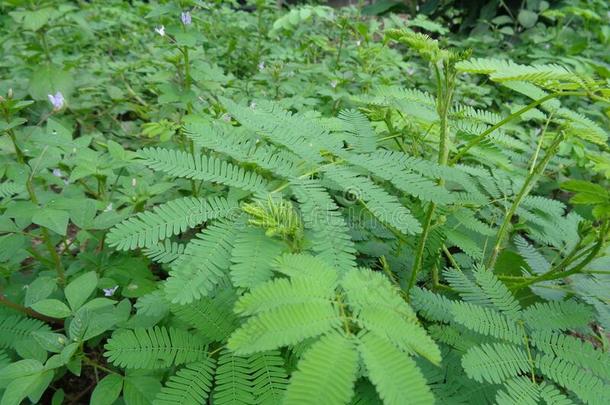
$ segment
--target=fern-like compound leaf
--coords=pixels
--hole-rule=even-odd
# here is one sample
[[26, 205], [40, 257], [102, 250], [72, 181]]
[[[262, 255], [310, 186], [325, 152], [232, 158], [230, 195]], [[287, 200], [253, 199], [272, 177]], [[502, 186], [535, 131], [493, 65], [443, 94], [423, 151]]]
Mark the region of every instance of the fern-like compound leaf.
[[358, 349], [369, 377], [375, 386], [380, 397], [386, 405], [418, 404], [425, 405], [434, 404], [434, 398], [426, 381], [413, 359], [408, 355], [400, 351], [384, 339], [372, 333], [367, 333], [359, 337], [360, 343]]
[[323, 260], [342, 272], [355, 267], [355, 248], [348, 231], [347, 225], [337, 206], [330, 196], [317, 180], [293, 179], [291, 183], [293, 191], [300, 204], [300, 209], [306, 229], [311, 232], [308, 236], [312, 243], [311, 250]]
[[146, 148], [139, 151], [144, 163], [152, 169], [162, 171], [172, 176], [218, 183], [228, 186], [234, 187], [253, 192], [264, 192], [267, 186], [267, 182], [262, 176], [255, 172], [246, 170], [233, 164], [215, 157], [203, 155], [194, 156], [182, 151], [159, 148]]
[[153, 405], [182, 405], [201, 404], [206, 403], [208, 397], [211, 389], [215, 366], [215, 359], [208, 357], [198, 362], [188, 364], [173, 375], [169, 379], [161, 390], [156, 396]]
[[376, 147], [376, 136], [375, 132], [366, 116], [357, 110], [342, 110], [338, 117], [342, 122], [344, 124], [345, 130], [349, 135], [348, 140], [348, 146], [352, 146], [354, 151], [360, 153], [364, 153], [373, 152]]
[[166, 238], [166, 240], [155, 245], [150, 246], [143, 249], [143, 253], [152, 260], [156, 262], [164, 264], [171, 263], [182, 255], [186, 245], [175, 242], [173, 242]]
[[499, 405], [537, 405], [539, 397], [539, 386], [529, 378], [525, 377], [516, 377], [505, 382], [502, 389], [498, 393], [496, 396], [496, 403]]
[[474, 273], [475, 278], [478, 284], [497, 310], [512, 318], [516, 318], [521, 310], [520, 305], [505, 285], [495, 276], [491, 270], [488, 270], [483, 267], [479, 267]]
[[185, 125], [185, 131], [188, 137], [193, 140], [196, 146], [224, 154], [242, 163], [252, 163], [270, 172], [279, 177], [285, 178], [299, 175], [303, 169], [304, 163], [299, 157], [285, 149], [279, 149], [271, 145], [266, 144], [260, 139], [245, 131], [237, 132], [236, 128], [218, 123], [198, 122]]
[[298, 365], [298, 370], [294, 372], [284, 400], [285, 405], [294, 405], [307, 404], [316, 405], [320, 404], [339, 405], [346, 404], [353, 395], [353, 388], [358, 366], [358, 353], [351, 338], [336, 333], [332, 333], [322, 337], [306, 351]]
[[347, 160], [349, 163], [367, 170], [375, 176], [389, 182], [402, 192], [408, 195], [411, 195], [424, 201], [430, 201], [439, 204], [448, 204], [454, 201], [452, 195], [445, 189], [432, 180], [412, 171], [408, 170], [404, 162], [406, 156], [398, 152], [390, 151], [379, 151], [374, 153], [357, 155], [351, 154], [342, 154], [341, 157]]
[[256, 398], [253, 392], [250, 376], [250, 365], [247, 357], [236, 356], [227, 350], [223, 350], [218, 359], [218, 366], [216, 370], [215, 380], [215, 384], [212, 396], [212, 403], [222, 405], [252, 405], [256, 404]]
[[441, 357], [439, 348], [420, 325], [413, 310], [399, 295], [397, 290], [384, 275], [374, 272], [369, 269], [364, 268], [350, 271], [341, 281], [342, 288], [347, 294], [347, 303], [352, 310], [358, 322], [368, 330], [372, 331], [376, 334], [387, 339], [403, 351], [410, 353], [417, 353], [436, 364], [440, 363]]
[[584, 372], [581, 368], [560, 358], [549, 355], [544, 355], [536, 358], [536, 367], [547, 377], [561, 386], [571, 391], [585, 403], [593, 405], [610, 403], [610, 392], [607, 382], [592, 374]]
[[573, 405], [577, 404], [573, 400], [569, 398], [563, 393], [552, 383], [547, 383], [543, 382], [540, 386], [539, 392], [540, 396], [547, 404], [560, 405]]
[[201, 338], [179, 329], [156, 326], [148, 329], [140, 328], [133, 330], [122, 329], [115, 332], [105, 345], [106, 351], [103, 355], [111, 362], [117, 366], [127, 368], [146, 369], [163, 368], [201, 360], [207, 357], [207, 347]]
[[220, 197], [203, 198], [185, 197], [157, 206], [151, 211], [147, 211], [125, 220], [111, 229], [107, 236], [108, 245], [120, 250], [127, 250], [142, 247], [152, 247], [159, 241], [181, 233], [210, 219], [225, 217], [235, 213], [238, 208], [237, 202]]
[[245, 355], [261, 351], [274, 349], [288, 345], [292, 345], [309, 338], [318, 336], [332, 329], [339, 328], [342, 322], [338, 308], [333, 307], [329, 302], [308, 302], [286, 305], [269, 310], [248, 319], [243, 326], [231, 335], [228, 342], [228, 348], [240, 355]]
[[456, 290], [464, 301], [481, 306], [492, 307], [493, 304], [490, 298], [480, 286], [475, 283], [471, 278], [461, 271], [454, 269], [448, 269], [443, 271], [443, 275], [451, 287]]
[[525, 309], [522, 314], [523, 319], [530, 328], [538, 330], [562, 330], [575, 329], [586, 326], [590, 322], [593, 317], [593, 311], [590, 306], [573, 301], [548, 301], [550, 302], [537, 303]]
[[218, 290], [212, 295], [184, 305], [173, 304], [170, 309], [178, 318], [197, 330], [202, 335], [208, 338], [212, 341], [225, 341], [228, 337], [238, 326], [240, 322], [232, 310], [236, 298], [233, 290], [228, 288]]
[[363, 203], [369, 212], [374, 216], [382, 223], [406, 235], [413, 235], [421, 232], [421, 226], [419, 222], [404, 205], [402, 205], [396, 197], [388, 193], [382, 188], [366, 177], [361, 175], [347, 167], [330, 167], [325, 170], [325, 178], [332, 181], [341, 190], [352, 195]]
[[25, 339], [31, 338], [33, 332], [48, 332], [52, 329], [46, 324], [40, 320], [23, 317], [18, 315], [12, 316], [4, 316], [0, 318], [0, 348], [15, 348], [15, 344]]
[[425, 318], [429, 320], [448, 323], [452, 321], [451, 310], [452, 301], [446, 298], [444, 295], [436, 294], [431, 291], [417, 287], [414, 287], [410, 292], [411, 305]]
[[25, 187], [19, 184], [12, 182], [6, 181], [1, 183], [0, 184], [0, 199], [6, 198], [11, 196], [17, 194], [24, 192], [26, 190]]
[[457, 301], [452, 304], [451, 312], [454, 318], [454, 322], [458, 323], [473, 331], [486, 336], [491, 336], [511, 342], [516, 343], [520, 343], [523, 339], [521, 331], [514, 320], [492, 309], [471, 304], [471, 303]]
[[234, 287], [252, 288], [270, 279], [273, 275], [272, 266], [273, 259], [280, 255], [286, 247], [282, 242], [277, 239], [269, 238], [262, 229], [258, 228], [249, 227], [240, 232], [234, 242], [234, 247], [232, 251], [230, 274]]
[[493, 383], [500, 383], [510, 378], [520, 375], [529, 371], [530, 367], [526, 351], [518, 346], [501, 343], [495, 343], [493, 344], [483, 344], [479, 346], [472, 347], [462, 358], [462, 364], [468, 376], [473, 379], [480, 382], [485, 381]]
[[575, 337], [549, 330], [542, 330], [531, 333], [531, 341], [538, 350], [547, 354], [556, 356], [564, 361], [574, 364], [596, 375], [600, 378], [610, 382], [610, 354], [599, 349], [595, 349], [593, 345], [588, 342], [583, 341]]
[[234, 221], [218, 221], [206, 229], [188, 244], [182, 257], [174, 262], [170, 271], [170, 275], [165, 284], [165, 291], [168, 298], [172, 303], [186, 304], [209, 294], [214, 288], [226, 275], [230, 266], [230, 253], [232, 249], [232, 244], [239, 232], [240, 225]]
[[267, 351], [254, 354], [248, 357], [237, 356], [227, 350], [223, 350], [220, 354], [218, 361], [218, 367], [216, 371], [215, 386], [213, 394], [213, 404], [251, 404], [272, 405], [281, 403], [288, 381], [288, 376], [284, 366], [284, 361], [279, 351]]
[[257, 399], [257, 404], [266, 405], [271, 405], [281, 403], [288, 383], [288, 375], [284, 367], [284, 360], [279, 351], [267, 351], [252, 355], [249, 359], [252, 390]]

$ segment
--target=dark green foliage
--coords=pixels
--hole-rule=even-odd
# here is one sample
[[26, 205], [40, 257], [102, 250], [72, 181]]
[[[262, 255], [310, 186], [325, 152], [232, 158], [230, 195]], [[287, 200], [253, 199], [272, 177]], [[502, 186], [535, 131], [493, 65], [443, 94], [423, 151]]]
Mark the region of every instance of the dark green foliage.
[[0, 352], [0, 404], [83, 403], [95, 405], [246, 404], [604, 404], [610, 403], [609, 308], [610, 231], [609, 64], [608, 3], [600, 0], [483, 2], [469, 15], [453, 1], [408, 2], [406, 18], [389, 13], [371, 18], [365, 11], [392, 4], [336, 8], [311, 4], [289, 6], [258, 0], [241, 6], [233, 2], [170, 1], [156, 2], [0, 1]]

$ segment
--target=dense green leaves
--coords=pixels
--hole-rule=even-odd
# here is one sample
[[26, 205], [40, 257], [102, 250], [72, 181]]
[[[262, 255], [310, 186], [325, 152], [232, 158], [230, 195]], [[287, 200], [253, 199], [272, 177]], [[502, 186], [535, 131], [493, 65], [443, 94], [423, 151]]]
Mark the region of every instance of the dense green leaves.
[[337, 334], [330, 334], [322, 338], [315, 343], [304, 353], [303, 358], [299, 363], [299, 368], [293, 375], [290, 386], [286, 393], [285, 404], [318, 404], [322, 402], [330, 404], [346, 404], [352, 396], [353, 386], [356, 375], [358, 363], [358, 355], [353, 340]]
[[216, 404], [533, 404], [610, 403], [608, 268], [610, 264], [610, 158], [608, 152], [608, 3], [565, 0], [549, 6], [547, 1], [467, 3], [423, 1], [405, 8], [390, 1], [364, 7], [252, 4], [242, 11], [231, 2], [67, 2], [0, 1], [0, 54], [0, 383], [0, 404], [84, 402], [127, 405]]
[[173, 328], [155, 327], [147, 329], [122, 330], [115, 332], [105, 345], [106, 351], [105, 356], [113, 363], [122, 367], [133, 368], [161, 368], [196, 361], [205, 357], [207, 352], [207, 347], [200, 338], [185, 331]]

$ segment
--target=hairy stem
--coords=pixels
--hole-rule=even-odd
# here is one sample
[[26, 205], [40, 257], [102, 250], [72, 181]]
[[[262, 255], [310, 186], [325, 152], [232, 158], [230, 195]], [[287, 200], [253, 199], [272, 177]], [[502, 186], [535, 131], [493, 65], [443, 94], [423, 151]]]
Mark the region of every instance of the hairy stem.
[[505, 238], [508, 233], [512, 219], [523, 199], [528, 195], [538, 178], [544, 171], [548, 163], [555, 154], [560, 143], [563, 139], [563, 133], [558, 133], [549, 147], [544, 157], [527, 176], [520, 190], [505, 216], [496, 236], [496, 241], [487, 266], [490, 270], [494, 267]]
[[577, 265], [573, 268], [564, 272], [562, 267], [557, 267], [541, 275], [534, 277], [514, 286], [515, 290], [521, 289], [536, 283], [544, 281], [549, 281], [564, 278], [582, 272], [587, 265], [594, 259], [595, 259], [605, 244], [606, 239], [610, 230], [610, 221], [606, 220], [600, 227], [599, 235], [597, 241], [591, 249], [587, 249], [589, 252], [587, 256]]
[[7, 307], [22, 313], [30, 317], [38, 319], [48, 323], [52, 323], [56, 324], [63, 325], [63, 320], [61, 319], [49, 317], [45, 315], [41, 314], [36, 311], [32, 309], [11, 301], [5, 297], [1, 292], [0, 294], [0, 305]]
[[506, 124], [547, 101], [556, 98], [566, 96], [585, 96], [589, 94], [585, 92], [556, 92], [534, 101], [521, 109], [511, 114], [502, 120], [490, 127], [468, 143], [453, 157], [449, 163], [451, 165], [455, 164], [465, 155], [468, 150], [477, 145], [493, 132]]
[[[58, 278], [59, 284], [64, 286], [65, 282], [65, 278], [64, 269], [62, 264], [61, 259], [56, 249], [51, 240], [49, 233], [45, 227], [41, 226], [40, 228], [42, 235], [43, 241], [53, 261]], [[38, 199], [37, 199], [33, 185], [31, 181], [31, 175], [26, 182], [26, 187], [31, 200], [34, 204], [39, 205]]]
[[[444, 74], [442, 78], [439, 67], [435, 66], [435, 70], [437, 82], [437, 112], [439, 116], [439, 142], [438, 161], [439, 165], [446, 165], [448, 161], [449, 149], [448, 113], [451, 105], [455, 80], [455, 74], [451, 70], [447, 64], [445, 64]], [[431, 230], [432, 220], [437, 206], [434, 202], [429, 204], [424, 223], [423, 231], [418, 243], [415, 259], [408, 286], [408, 291], [414, 286], [418, 275], [422, 267], [426, 244]], [[439, 179], [439, 185], [443, 185], [445, 180]]]

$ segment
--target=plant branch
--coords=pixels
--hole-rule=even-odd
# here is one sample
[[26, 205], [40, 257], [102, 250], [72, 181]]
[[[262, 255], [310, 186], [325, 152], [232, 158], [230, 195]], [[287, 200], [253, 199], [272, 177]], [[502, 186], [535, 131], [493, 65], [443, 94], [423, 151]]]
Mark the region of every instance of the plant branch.
[[32, 309], [16, 303], [11, 301], [5, 297], [1, 292], [0, 295], [0, 305], [7, 307], [22, 313], [30, 317], [38, 319], [48, 323], [57, 324], [63, 326], [64, 322], [62, 319], [55, 318], [44, 315], [37, 312]]
[[549, 94], [546, 96], [534, 101], [521, 109], [513, 113], [487, 129], [475, 138], [470, 141], [453, 157], [449, 163], [449, 165], [454, 165], [465, 155], [468, 150], [477, 145], [493, 132], [518, 117], [544, 103], [552, 99], [567, 96], [586, 96], [589, 94], [585, 92], [557, 92]]
[[496, 241], [487, 266], [491, 270], [494, 266], [511, 224], [512, 219], [522, 201], [529, 193], [540, 175], [545, 169], [550, 160], [554, 156], [559, 145], [563, 139], [563, 134], [558, 132], [544, 157], [528, 175], [523, 184], [505, 217], [496, 235]]

